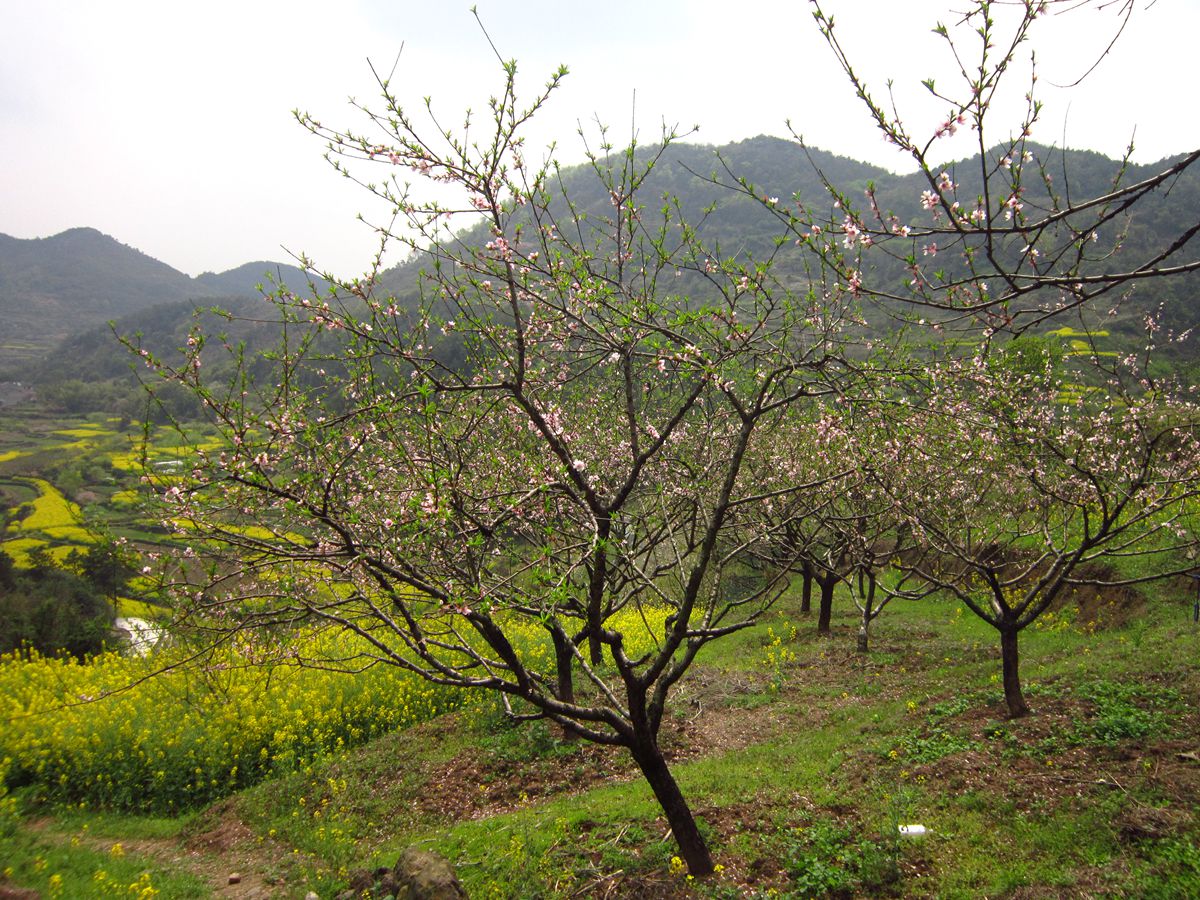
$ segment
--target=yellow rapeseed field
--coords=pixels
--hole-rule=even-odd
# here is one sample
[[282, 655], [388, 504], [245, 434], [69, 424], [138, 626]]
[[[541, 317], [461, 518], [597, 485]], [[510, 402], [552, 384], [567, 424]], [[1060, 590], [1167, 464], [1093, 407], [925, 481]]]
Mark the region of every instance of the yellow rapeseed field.
[[[206, 802], [272, 775], [302, 769], [315, 759], [455, 709], [483, 710], [484, 696], [432, 684], [394, 666], [378, 664], [351, 675], [298, 662], [353, 658], [367, 648], [365, 640], [345, 632], [311, 631], [284, 643], [244, 633], [203, 654], [192, 656], [180, 645], [141, 657], [108, 652], [85, 661], [28, 654], [0, 655], [0, 759], [8, 759], [10, 783], [33, 784], [39, 797], [56, 802], [137, 810], [168, 812]], [[666, 611], [629, 611], [609, 622], [628, 634], [627, 649], [634, 655], [648, 649], [662, 629]], [[552, 675], [553, 655], [545, 630], [533, 622], [508, 629], [527, 664]]]
[[63, 564], [67, 558], [76, 548], [68, 545], [50, 546], [46, 541], [35, 538], [16, 538], [0, 543], [0, 549], [12, 558], [16, 566], [23, 568], [28, 568], [32, 566], [31, 551], [40, 548], [47, 548], [50, 557], [59, 564]]
[[39, 478], [26, 479], [39, 490], [39, 496], [29, 504], [33, 511], [18, 523], [10, 524], [10, 530], [35, 530], [53, 534], [56, 529], [69, 529], [75, 531], [82, 531], [77, 527], [82, 520], [82, 514], [78, 506], [66, 498], [60, 491], [47, 481]]

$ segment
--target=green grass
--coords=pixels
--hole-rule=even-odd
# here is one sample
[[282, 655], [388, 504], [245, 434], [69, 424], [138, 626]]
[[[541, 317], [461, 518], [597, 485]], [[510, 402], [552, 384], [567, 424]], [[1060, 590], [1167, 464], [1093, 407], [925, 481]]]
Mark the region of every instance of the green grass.
[[[1123, 626], [1093, 633], [1072, 615], [1057, 613], [1021, 634], [1022, 677], [1034, 716], [1010, 722], [1001, 702], [996, 632], [955, 603], [936, 599], [890, 606], [873, 628], [871, 653], [853, 653], [854, 617], [844, 596], [837, 600], [834, 637], [820, 639], [792, 596], [758, 626], [706, 647], [678, 691], [665, 728], [667, 745], [681, 754], [673, 769], [726, 872], [691, 886], [671, 865], [675, 850], [651, 794], [625, 756], [564, 743], [543, 723], [511, 728], [493, 716], [445, 717], [259, 785], [200, 815], [171, 820], [33, 803], [27, 786], [0, 793], [0, 884], [28, 886], [61, 897], [129, 895], [145, 871], [161, 897], [208, 897], [215, 888], [187, 867], [131, 850], [140, 843], [183, 847], [227, 816], [237, 816], [266, 857], [287, 856], [278, 896], [334, 895], [354, 867], [393, 863], [401, 848], [419, 842], [452, 858], [473, 897], [636, 894], [718, 897], [752, 894], [977, 897], [1012, 893], [1166, 898], [1200, 896], [1200, 799], [1176, 750], [1199, 733], [1200, 669], [1189, 598], [1170, 586], [1150, 586], [1150, 603]], [[64, 461], [105, 472], [136, 468], [128, 437], [111, 437], [91, 422], [47, 419], [12, 431], [4, 472], [28, 477]], [[131, 516], [137, 481], [130, 473], [113, 484], [82, 484], [110, 500], [97, 506], [118, 532], [152, 543], [167, 539]], [[695, 728], [714, 720], [740, 741], [732, 749], [696, 738]], [[29, 482], [0, 482], [17, 504], [50, 495]], [[24, 533], [4, 545], [18, 557], [49, 542]], [[41, 523], [60, 539], [81, 528], [73, 515]], [[922, 823], [930, 830], [924, 841], [897, 840], [897, 824]], [[152, 460], [187, 458], [162, 433]], [[1122, 563], [1125, 576], [1144, 575], [1135, 557]]]
[[168, 863], [163, 863], [127, 849], [126, 842], [148, 831], [144, 823], [126, 823], [114, 830], [95, 826], [105, 820], [88, 817], [72, 829], [73, 820], [82, 818], [68, 815], [39, 832], [21, 830], [7, 836], [0, 835], [0, 848], [6, 861], [0, 872], [0, 889], [9, 884], [31, 888], [48, 898], [80, 898], [125, 897], [147, 900], [154, 897], [187, 899], [211, 896], [211, 892], [201, 879]]
[[[1054, 805], [1011, 801], [1004, 789], [955, 788], [937, 782], [937, 766], [972, 752], [988, 754], [993, 766], [1033, 756], [1027, 732], [1039, 719], [1004, 723], [987, 626], [954, 614], [954, 605], [937, 602], [906, 607], [877, 627], [880, 648], [863, 660], [848, 651], [852, 630], [848, 613], [835, 640], [817, 639], [805, 619], [790, 644], [796, 655], [782, 690], [753, 711], [794, 719], [792, 727], [742, 749], [703, 756], [675, 767], [677, 778], [703, 820], [742, 817], [736, 828], [706, 824], [726, 873], [700, 891], [717, 897], [766, 861], [775, 868], [762, 883], [799, 896], [843, 891], [860, 895], [981, 896], [1017, 890], [1080, 891], [1098, 884], [1119, 895], [1134, 895], [1163, 882], [1152, 862], [1162, 854], [1147, 844], [1124, 840], [1113, 822], [1139, 798], [1094, 785], [1092, 795]], [[406, 807], [404, 797], [426, 796], [430, 782], [452, 758], [517, 763], [511, 778], [548, 764], [569, 769], [586, 763], [544, 727], [504, 731], [458, 723], [436, 743], [398, 736], [308, 776], [260, 787], [237, 801], [257, 831], [283, 837], [313, 861], [312, 883], [333, 884], [346, 867], [389, 863], [410, 842], [431, 846], [460, 862], [460, 875], [472, 896], [566, 896], [613, 873], [683, 892], [698, 889], [670, 873], [673, 850], [650, 792], [627, 765], [612, 782], [583, 791], [510, 802], [495, 814], [448, 823], [442, 816]], [[1092, 753], [1135, 740], [1136, 723], [1113, 744], [1094, 725], [1116, 716], [1125, 723], [1141, 721], [1132, 711], [1190, 710], [1182, 694], [1168, 690], [1113, 690], [1118, 678], [1149, 679], [1169, 646], [1177, 653], [1194, 636], [1159, 622], [1143, 638], [1144, 658], [1126, 653], [1129, 629], [1094, 637], [1075, 627], [1028, 633], [1024, 646], [1029, 699], [1035, 707], [1074, 697], [1082, 748]], [[764, 667], [765, 633], [711, 654], [706, 665], [728, 674]], [[895, 825], [921, 821], [932, 833], [923, 843], [897, 840]], [[1169, 864], [1188, 878], [1193, 860], [1181, 835]], [[387, 790], [333, 792], [321, 786], [339, 778]], [[1067, 672], [1082, 685], [1078, 692], [1057, 688]], [[311, 817], [314, 799], [325, 812], [325, 831]], [[406, 761], [400, 777], [389, 768], [398, 756]], [[905, 873], [916, 870], [927, 880], [912, 884]]]
[[[115, 861], [100, 844], [70, 841], [85, 830], [108, 845], [152, 838], [182, 844], [221, 817], [237, 816], [256, 841], [291, 860], [278, 896], [332, 895], [345, 886], [350, 869], [392, 863], [401, 849], [416, 842], [451, 857], [472, 897], [561, 897], [614, 892], [663, 896], [932, 896], [1067, 895], [1171, 897], [1200, 896], [1196, 783], [1171, 778], [1179, 740], [1197, 733], [1200, 671], [1186, 596], [1155, 585], [1146, 606], [1124, 625], [1095, 632], [1065, 610], [1021, 634], [1022, 678], [1034, 716], [1010, 722], [1001, 699], [996, 632], [956, 603], [938, 599], [891, 605], [874, 626], [871, 653], [854, 654], [854, 610], [839, 596], [832, 638], [820, 638], [792, 596], [756, 627], [704, 648], [664, 727], [665, 744], [680, 756], [673, 769], [725, 871], [717, 878], [691, 884], [671, 866], [675, 850], [651, 793], [624, 754], [564, 743], [545, 723], [509, 726], [496, 716], [440, 718], [253, 788], [179, 826], [89, 810], [28, 806], [0, 843], [0, 855], [13, 861], [12, 883], [47, 891], [52, 871], [80, 892], [101, 866], [129, 886], [144, 868], [165, 897], [208, 895], [182, 863], [173, 874], [132, 853]], [[924, 840], [899, 839], [896, 826], [916, 822], [930, 829]], [[727, 747], [714, 734], [738, 738]]]

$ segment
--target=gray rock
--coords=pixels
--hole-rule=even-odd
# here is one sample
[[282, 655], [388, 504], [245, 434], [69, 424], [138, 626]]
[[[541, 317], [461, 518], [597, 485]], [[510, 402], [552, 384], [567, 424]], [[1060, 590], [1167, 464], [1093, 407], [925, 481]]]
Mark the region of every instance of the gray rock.
[[458, 880], [453, 867], [443, 856], [411, 846], [402, 853], [393, 871], [397, 888], [396, 897], [411, 900], [466, 900], [467, 895]]
[[350, 873], [348, 888], [337, 895], [335, 900], [383, 900], [388, 897], [397, 900], [466, 900], [467, 895], [458, 880], [452, 865], [444, 858], [435, 853], [411, 846], [403, 852], [394, 868], [381, 867], [374, 870], [358, 869]]

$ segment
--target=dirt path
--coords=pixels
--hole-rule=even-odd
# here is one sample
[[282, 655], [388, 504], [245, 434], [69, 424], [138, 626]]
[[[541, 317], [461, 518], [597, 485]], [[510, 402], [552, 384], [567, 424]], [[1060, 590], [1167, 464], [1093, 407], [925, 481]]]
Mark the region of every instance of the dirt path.
[[[237, 816], [229, 805], [223, 804], [206, 815], [207, 828], [203, 832], [172, 838], [140, 838], [122, 839], [118, 842], [127, 855], [139, 857], [169, 869], [193, 874], [208, 886], [214, 897], [237, 898], [241, 900], [272, 900], [289, 894], [285, 873], [291, 868], [288, 850], [272, 842], [259, 840]], [[44, 840], [65, 844], [75, 840], [93, 850], [108, 852], [116, 841], [110, 836], [103, 837], [87, 834], [70, 835], [52, 828], [50, 819], [30, 820], [24, 824]]]

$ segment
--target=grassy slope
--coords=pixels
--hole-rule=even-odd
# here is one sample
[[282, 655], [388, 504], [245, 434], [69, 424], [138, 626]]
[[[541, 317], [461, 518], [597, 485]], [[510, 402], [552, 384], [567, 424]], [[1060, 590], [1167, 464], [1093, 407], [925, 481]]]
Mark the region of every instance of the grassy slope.
[[[1023, 673], [1035, 715], [1015, 723], [1004, 719], [992, 633], [947, 603], [927, 602], [887, 610], [875, 627], [875, 650], [864, 658], [852, 652], [852, 618], [844, 606], [833, 639], [816, 638], [813, 623], [786, 607], [760, 629], [714, 646], [678, 692], [667, 736], [680, 782], [711, 838], [723, 874], [702, 884], [671, 871], [672, 848], [649, 792], [620, 753], [560, 743], [544, 725], [510, 730], [497, 716], [474, 721], [446, 718], [385, 739], [303, 774], [260, 786], [180, 824], [80, 812], [30, 811], [8, 843], [14, 882], [44, 888], [56, 870], [73, 879], [63, 896], [104, 896], [92, 872], [115, 861], [103, 848], [122, 842], [121, 866], [146, 867], [164, 896], [204, 896], [237, 870], [269, 895], [302, 897], [309, 888], [331, 897], [355, 867], [391, 863], [401, 848], [418, 841], [454, 859], [471, 896], [839, 896], [1187, 897], [1200, 895], [1200, 761], [1186, 754], [1200, 751], [1200, 660], [1186, 598], [1165, 585], [1142, 610], [1109, 610], [1122, 622], [1093, 630], [1060, 616], [1023, 638]], [[895, 838], [897, 824], [921, 823], [931, 831], [922, 841]]]

